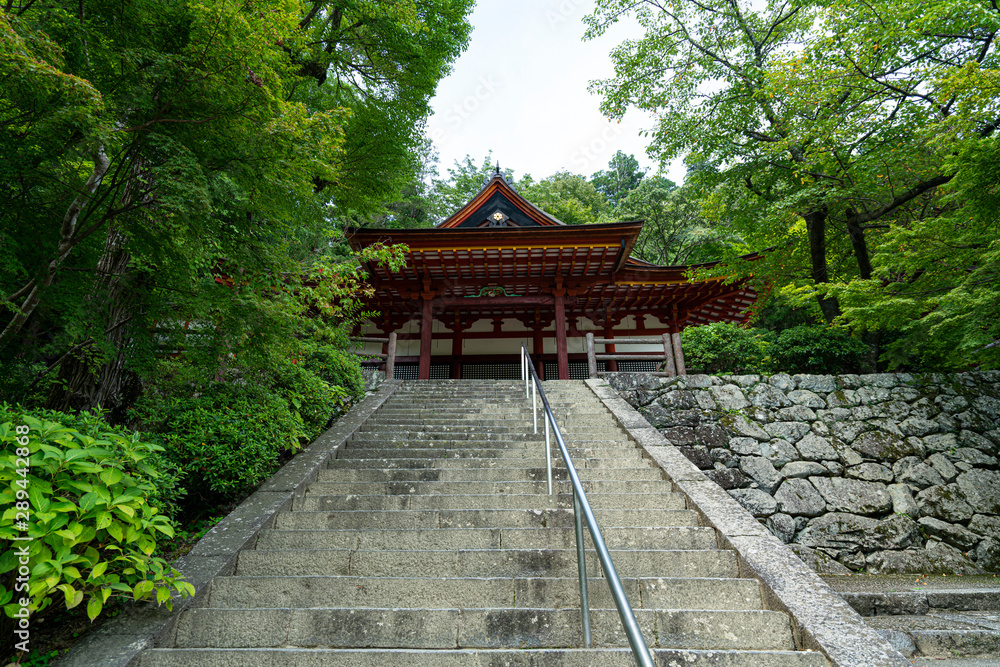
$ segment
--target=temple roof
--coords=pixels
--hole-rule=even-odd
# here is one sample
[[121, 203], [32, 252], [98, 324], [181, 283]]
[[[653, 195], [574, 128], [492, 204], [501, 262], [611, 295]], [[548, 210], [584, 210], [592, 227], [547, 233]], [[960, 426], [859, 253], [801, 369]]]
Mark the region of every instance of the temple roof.
[[436, 227], [440, 229], [488, 227], [495, 228], [516, 227], [565, 226], [565, 224], [542, 210], [519, 195], [501, 174], [498, 166], [496, 173], [486, 182], [481, 190], [462, 208]]
[[567, 317], [586, 317], [596, 322], [616, 322], [629, 315], [652, 315], [674, 327], [721, 321], [746, 321], [748, 308], [756, 301], [756, 292], [744, 283], [726, 285], [723, 280], [692, 281], [687, 277], [691, 269], [715, 265], [659, 266], [629, 256], [642, 229], [643, 221], [600, 224], [566, 225], [519, 196], [498, 171], [466, 205], [435, 228], [402, 230], [356, 229], [350, 231], [350, 243], [355, 250], [377, 243], [408, 245], [406, 266], [396, 274], [375, 266], [367, 266], [375, 293], [370, 305], [383, 312], [385, 327], [393, 328], [420, 312], [421, 299], [433, 298], [438, 310], [451, 311], [467, 320], [511, 317], [540, 324], [550, 320], [555, 293], [565, 294]]

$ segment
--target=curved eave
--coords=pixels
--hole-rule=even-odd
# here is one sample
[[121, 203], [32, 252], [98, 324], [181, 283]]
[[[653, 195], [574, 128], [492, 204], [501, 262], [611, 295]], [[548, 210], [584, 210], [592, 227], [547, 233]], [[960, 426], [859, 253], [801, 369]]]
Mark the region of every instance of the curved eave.
[[357, 250], [379, 242], [386, 244], [406, 244], [413, 248], [435, 248], [512, 246], [527, 247], [542, 245], [579, 243], [620, 244], [624, 241], [626, 251], [630, 251], [642, 227], [642, 222], [621, 222], [573, 226], [565, 225], [541, 227], [501, 228], [433, 228], [398, 230], [370, 229], [352, 229], [348, 231], [348, 239], [352, 249]]

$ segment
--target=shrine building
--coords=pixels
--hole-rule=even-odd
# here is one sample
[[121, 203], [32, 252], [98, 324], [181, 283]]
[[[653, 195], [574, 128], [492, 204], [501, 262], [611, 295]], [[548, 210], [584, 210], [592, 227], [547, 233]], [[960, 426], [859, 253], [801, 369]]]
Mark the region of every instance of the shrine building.
[[[381, 314], [360, 329], [361, 336], [397, 335], [395, 377], [403, 379], [474, 378], [511, 379], [519, 376], [519, 351], [522, 343], [532, 355], [541, 379], [573, 379], [587, 377], [585, 334], [617, 342], [603, 344], [603, 354], [648, 354], [649, 347], [627, 346], [628, 340], [670, 334], [683, 369], [679, 332], [685, 327], [721, 321], [744, 322], [757, 293], [748, 284], [724, 284], [723, 280], [691, 281], [684, 276], [689, 269], [711, 265], [659, 266], [629, 256], [642, 228], [642, 221], [601, 224], [566, 225], [521, 197], [498, 171], [470, 202], [434, 228], [401, 230], [353, 229], [349, 240], [355, 251], [376, 243], [408, 245], [406, 267], [396, 274], [373, 265], [366, 266], [374, 293], [366, 307]], [[601, 362], [601, 371], [654, 371], [657, 362], [626, 360]], [[366, 352], [386, 352], [370, 343]]]

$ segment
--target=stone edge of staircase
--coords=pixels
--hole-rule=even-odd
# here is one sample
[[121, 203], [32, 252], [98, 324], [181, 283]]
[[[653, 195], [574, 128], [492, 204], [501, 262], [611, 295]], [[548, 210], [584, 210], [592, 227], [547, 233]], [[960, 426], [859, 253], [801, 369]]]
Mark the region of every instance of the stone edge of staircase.
[[615, 392], [605, 380], [591, 378], [585, 382], [648, 456], [655, 462], [687, 497], [691, 506], [707, 524], [717, 529], [721, 547], [733, 549], [737, 554], [741, 577], [757, 578], [763, 586], [766, 603], [770, 608], [786, 612], [791, 618], [797, 647], [821, 651], [835, 667], [899, 667], [911, 664], [877, 632], [865, 623], [861, 616], [783, 543], [774, 536], [724, 490], [706, 476], [639, 413]]
[[238, 552], [253, 542], [260, 531], [271, 524], [276, 514], [290, 505], [294, 497], [303, 493], [306, 485], [315, 480], [319, 470], [323, 468], [336, 450], [401, 386], [401, 380], [384, 381], [378, 390], [364, 399], [295, 456], [195, 544], [191, 551], [172, 563], [196, 589], [196, 595], [182, 600], [174, 600], [173, 611], [148, 603], [134, 605], [117, 617], [108, 620], [54, 663], [57, 667], [127, 667], [138, 664], [138, 657], [143, 650], [156, 646], [162, 638], [169, 637], [180, 613], [200, 600], [207, 591], [208, 584], [214, 577], [233, 573]]

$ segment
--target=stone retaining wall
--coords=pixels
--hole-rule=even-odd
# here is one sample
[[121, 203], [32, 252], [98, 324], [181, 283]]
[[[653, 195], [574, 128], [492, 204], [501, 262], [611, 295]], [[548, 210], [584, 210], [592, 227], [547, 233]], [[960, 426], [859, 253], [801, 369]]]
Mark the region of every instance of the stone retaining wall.
[[614, 389], [681, 451], [820, 573], [844, 573], [848, 571], [966, 574], [1000, 571], [1000, 371], [948, 375], [926, 374], [723, 376], [691, 375], [675, 379], [633, 374], [611, 374], [605, 377]]

